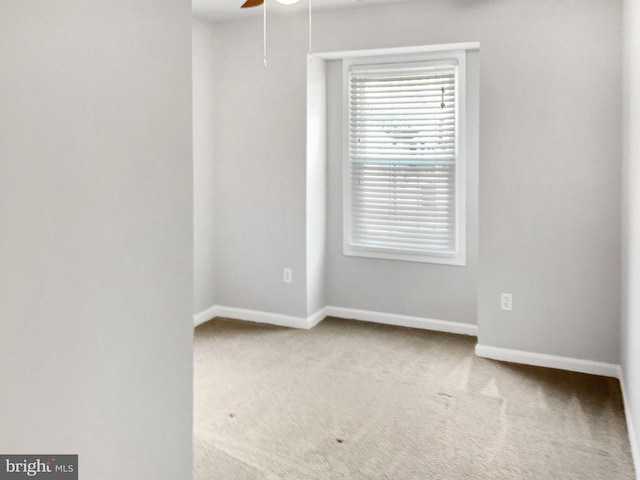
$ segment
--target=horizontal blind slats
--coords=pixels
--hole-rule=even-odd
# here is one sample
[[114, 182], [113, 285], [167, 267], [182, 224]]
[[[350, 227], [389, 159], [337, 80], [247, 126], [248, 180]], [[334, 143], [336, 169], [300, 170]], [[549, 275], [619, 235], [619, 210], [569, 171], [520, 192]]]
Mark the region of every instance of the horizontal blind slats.
[[447, 253], [455, 250], [456, 224], [455, 210], [456, 112], [456, 66], [448, 60], [440, 64], [407, 64], [396, 66], [359, 66], [351, 68], [349, 91], [349, 134], [351, 209], [351, 241], [357, 245], [394, 250]]

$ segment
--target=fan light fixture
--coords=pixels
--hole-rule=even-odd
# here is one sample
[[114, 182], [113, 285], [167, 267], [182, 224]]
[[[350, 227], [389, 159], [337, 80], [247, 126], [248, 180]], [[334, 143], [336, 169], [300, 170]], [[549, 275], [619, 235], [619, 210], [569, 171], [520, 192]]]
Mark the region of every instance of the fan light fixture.
[[[261, 5], [265, 4], [265, 0], [246, 0], [244, 4], [243, 4], [241, 8], [250, 8], [257, 7]], [[279, 3], [285, 5], [292, 5], [297, 3], [301, 0], [275, 0]]]
[[[267, 66], [267, 0], [246, 0], [241, 7], [243, 9], [261, 6], [263, 7], [263, 45], [264, 65]], [[308, 0], [309, 35], [309, 54], [311, 53], [312, 41], [312, 0]], [[275, 0], [278, 3], [289, 6], [297, 3], [301, 0]]]

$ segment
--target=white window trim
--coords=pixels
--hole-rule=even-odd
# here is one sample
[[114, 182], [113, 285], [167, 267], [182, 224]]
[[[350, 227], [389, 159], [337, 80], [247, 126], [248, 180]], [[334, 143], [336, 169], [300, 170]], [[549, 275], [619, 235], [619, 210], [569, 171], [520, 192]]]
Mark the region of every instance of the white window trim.
[[[352, 256], [395, 260], [461, 266], [466, 266], [466, 237], [467, 211], [466, 157], [466, 50], [457, 50], [418, 54], [396, 55], [388, 55], [376, 57], [344, 58], [343, 63], [343, 252], [345, 256]], [[412, 253], [398, 249], [356, 246], [351, 243], [351, 195], [350, 140], [349, 75], [350, 67], [354, 65], [387, 64], [441, 60], [454, 59], [458, 64], [458, 71], [456, 87], [457, 100], [456, 105], [456, 149], [457, 153], [455, 173], [456, 177], [456, 250], [454, 254]]]

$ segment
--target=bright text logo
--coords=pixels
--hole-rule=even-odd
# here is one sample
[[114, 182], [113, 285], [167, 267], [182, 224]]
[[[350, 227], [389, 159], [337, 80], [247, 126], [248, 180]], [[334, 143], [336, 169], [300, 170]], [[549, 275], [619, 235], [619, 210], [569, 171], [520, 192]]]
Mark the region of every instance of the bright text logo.
[[78, 455], [0, 455], [0, 480], [36, 479], [57, 480], [78, 480]]

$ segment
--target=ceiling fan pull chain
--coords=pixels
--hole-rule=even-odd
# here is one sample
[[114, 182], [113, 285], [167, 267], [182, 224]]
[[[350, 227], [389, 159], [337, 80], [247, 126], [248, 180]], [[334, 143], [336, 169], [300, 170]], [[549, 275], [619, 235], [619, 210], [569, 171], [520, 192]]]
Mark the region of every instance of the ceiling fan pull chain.
[[308, 27], [309, 33], [309, 52], [307, 53], [311, 54], [312, 50], [312, 0], [308, 0], [309, 18], [309, 29]]
[[266, 68], [267, 64], [267, 1], [265, 0], [263, 3], [263, 57], [264, 65]]

